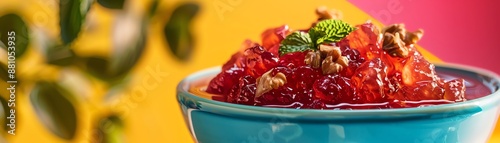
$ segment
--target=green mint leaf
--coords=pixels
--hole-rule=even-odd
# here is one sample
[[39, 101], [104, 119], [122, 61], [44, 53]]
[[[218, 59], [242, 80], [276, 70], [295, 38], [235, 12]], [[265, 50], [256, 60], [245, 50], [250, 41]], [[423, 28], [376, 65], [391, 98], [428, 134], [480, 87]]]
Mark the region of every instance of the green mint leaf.
[[355, 27], [352, 26], [347, 23], [340, 20], [335, 20], [331, 19], [329, 20], [324, 20], [319, 22], [313, 27], [309, 30], [309, 33], [311, 38], [314, 43], [315, 46], [325, 42], [328, 43], [338, 42], [339, 41], [345, 37], [351, 32], [355, 30]]
[[279, 50], [280, 55], [281, 55], [292, 52], [309, 50], [310, 49], [315, 49], [315, 47], [311, 44], [313, 44], [311, 39], [308, 33], [299, 31], [295, 31], [289, 35], [282, 41], [280, 45]]

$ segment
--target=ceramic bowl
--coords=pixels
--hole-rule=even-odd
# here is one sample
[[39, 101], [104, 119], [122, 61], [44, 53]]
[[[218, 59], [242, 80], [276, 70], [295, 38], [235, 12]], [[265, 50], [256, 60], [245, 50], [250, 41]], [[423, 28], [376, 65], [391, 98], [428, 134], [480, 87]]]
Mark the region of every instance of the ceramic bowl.
[[445, 65], [436, 65], [436, 72], [441, 73], [452, 73], [469, 80], [476, 80], [488, 87], [492, 94], [476, 99], [458, 103], [416, 108], [392, 109], [344, 110], [286, 109], [241, 105], [216, 101], [208, 98], [195, 95], [189, 92], [189, 88], [196, 82], [210, 79], [220, 72], [220, 66], [192, 74], [179, 83], [177, 90], [177, 98], [187, 125], [194, 139], [199, 143], [368, 143], [372, 142], [383, 143], [473, 143], [487, 142], [495, 126], [498, 116], [500, 101], [500, 78], [494, 73], [477, 68], [447, 64]]

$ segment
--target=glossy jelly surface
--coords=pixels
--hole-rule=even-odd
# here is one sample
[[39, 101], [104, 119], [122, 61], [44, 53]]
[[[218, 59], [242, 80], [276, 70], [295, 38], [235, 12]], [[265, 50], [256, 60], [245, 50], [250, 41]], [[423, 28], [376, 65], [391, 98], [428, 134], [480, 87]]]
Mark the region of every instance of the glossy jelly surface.
[[[232, 103], [257, 106], [305, 109], [358, 109], [418, 107], [432, 105], [460, 102], [467, 100], [465, 94], [467, 93], [469, 97], [479, 97], [487, 94], [475, 91], [473, 81], [467, 81], [454, 75], [441, 75], [436, 73], [434, 65], [426, 60], [412, 45], [407, 45], [408, 56], [403, 57], [395, 56], [382, 48], [383, 44], [379, 36], [380, 30], [370, 23], [357, 25], [355, 30], [338, 42], [326, 44], [339, 49], [340, 55], [348, 61], [340, 71], [333, 73], [325, 72], [325, 68], [315, 66], [306, 62], [311, 50], [299, 51], [281, 54], [275, 49], [290, 31], [287, 25], [267, 30], [262, 35], [262, 46], [255, 42], [245, 41], [242, 46], [222, 67], [222, 71], [209, 82], [206, 89], [207, 93], [218, 95], [213, 97], [214, 100]], [[268, 88], [265, 92], [258, 93], [259, 89], [259, 79], [276, 77], [279, 73], [282, 78], [281, 85], [274, 85], [272, 89]], [[323, 66], [327, 59], [323, 59]]]

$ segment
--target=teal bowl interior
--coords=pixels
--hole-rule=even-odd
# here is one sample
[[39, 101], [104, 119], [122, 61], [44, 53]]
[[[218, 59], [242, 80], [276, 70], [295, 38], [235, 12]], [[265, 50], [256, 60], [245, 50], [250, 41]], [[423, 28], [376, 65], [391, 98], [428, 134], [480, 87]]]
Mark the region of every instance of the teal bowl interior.
[[238, 143], [249, 142], [302, 143], [349, 142], [383, 142], [387, 143], [414, 142], [465, 142], [486, 142], [490, 135], [496, 123], [500, 101], [500, 79], [496, 74], [480, 69], [458, 65], [444, 64], [436, 64], [437, 73], [450, 73], [468, 80], [475, 80], [485, 85], [493, 94], [464, 102], [416, 108], [390, 109], [340, 110], [293, 109], [283, 108], [258, 107], [221, 102], [194, 95], [188, 91], [192, 82], [203, 80], [208, 80], [220, 72], [220, 67], [211, 68], [191, 75], [180, 82], [177, 88], [177, 98], [186, 122], [194, 139], [201, 143]]

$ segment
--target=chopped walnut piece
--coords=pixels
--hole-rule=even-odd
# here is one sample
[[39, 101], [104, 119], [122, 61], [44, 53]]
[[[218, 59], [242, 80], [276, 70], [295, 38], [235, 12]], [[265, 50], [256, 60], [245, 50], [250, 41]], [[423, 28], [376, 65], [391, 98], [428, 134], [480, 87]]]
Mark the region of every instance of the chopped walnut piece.
[[390, 55], [392, 56], [403, 57], [407, 57], [408, 55], [408, 50], [401, 38], [400, 39], [401, 34], [397, 33], [395, 35], [388, 33], [384, 33], [383, 47], [381, 48], [384, 50]]
[[333, 63], [333, 58], [332, 56], [328, 56], [323, 60], [322, 65], [322, 70], [323, 74], [329, 74], [336, 73], [340, 72], [343, 68], [341, 64], [334, 62]]
[[325, 6], [321, 6], [316, 9], [316, 14], [318, 15], [319, 19], [318, 19], [319, 21], [329, 19], [342, 19], [342, 15], [341, 11], [334, 9], [329, 9]]
[[389, 26], [388, 26], [382, 29], [382, 32], [385, 33], [390, 33], [394, 34], [395, 33], [400, 33], [404, 34], [402, 33], [406, 34], [406, 33], [405, 25], [403, 24], [394, 24]]
[[319, 48], [320, 53], [321, 51], [322, 56], [326, 57], [329, 56], [333, 56], [331, 57], [335, 60], [339, 57], [341, 56], [341, 52], [340, 47], [337, 47], [329, 45], [320, 45]]
[[407, 45], [412, 44], [416, 44], [418, 40], [419, 41], [422, 37], [424, 32], [422, 29], [418, 29], [417, 31], [413, 32], [409, 32], [407, 33], [405, 38], [405, 42]]
[[349, 61], [348, 61], [347, 57], [343, 56], [340, 47], [338, 47], [330, 45], [321, 45], [317, 48], [320, 50], [314, 52], [312, 51], [306, 54], [305, 63], [312, 66], [314, 68], [316, 68], [321, 67], [323, 74], [331, 74], [340, 72], [343, 68], [348, 66]]
[[311, 51], [306, 54], [304, 62], [314, 68], [319, 68], [321, 63], [321, 55], [319, 51]]
[[263, 94], [272, 90], [272, 89], [276, 89], [284, 85], [287, 81], [286, 77], [283, 73], [279, 72], [274, 76], [271, 76], [272, 70], [269, 70], [269, 71], [265, 73], [260, 77], [257, 79], [256, 86], [256, 91], [255, 98], [262, 96]]
[[419, 39], [420, 40], [423, 35], [423, 30], [420, 29], [414, 32], [408, 32], [405, 28], [404, 24], [394, 24], [383, 29], [383, 48], [386, 52], [392, 56], [401, 57], [407, 57], [409, 49], [405, 46], [409, 46], [416, 43]]
[[349, 62], [347, 58], [348, 57], [342, 56], [338, 58], [335, 62], [339, 64], [344, 67], [347, 67]]

